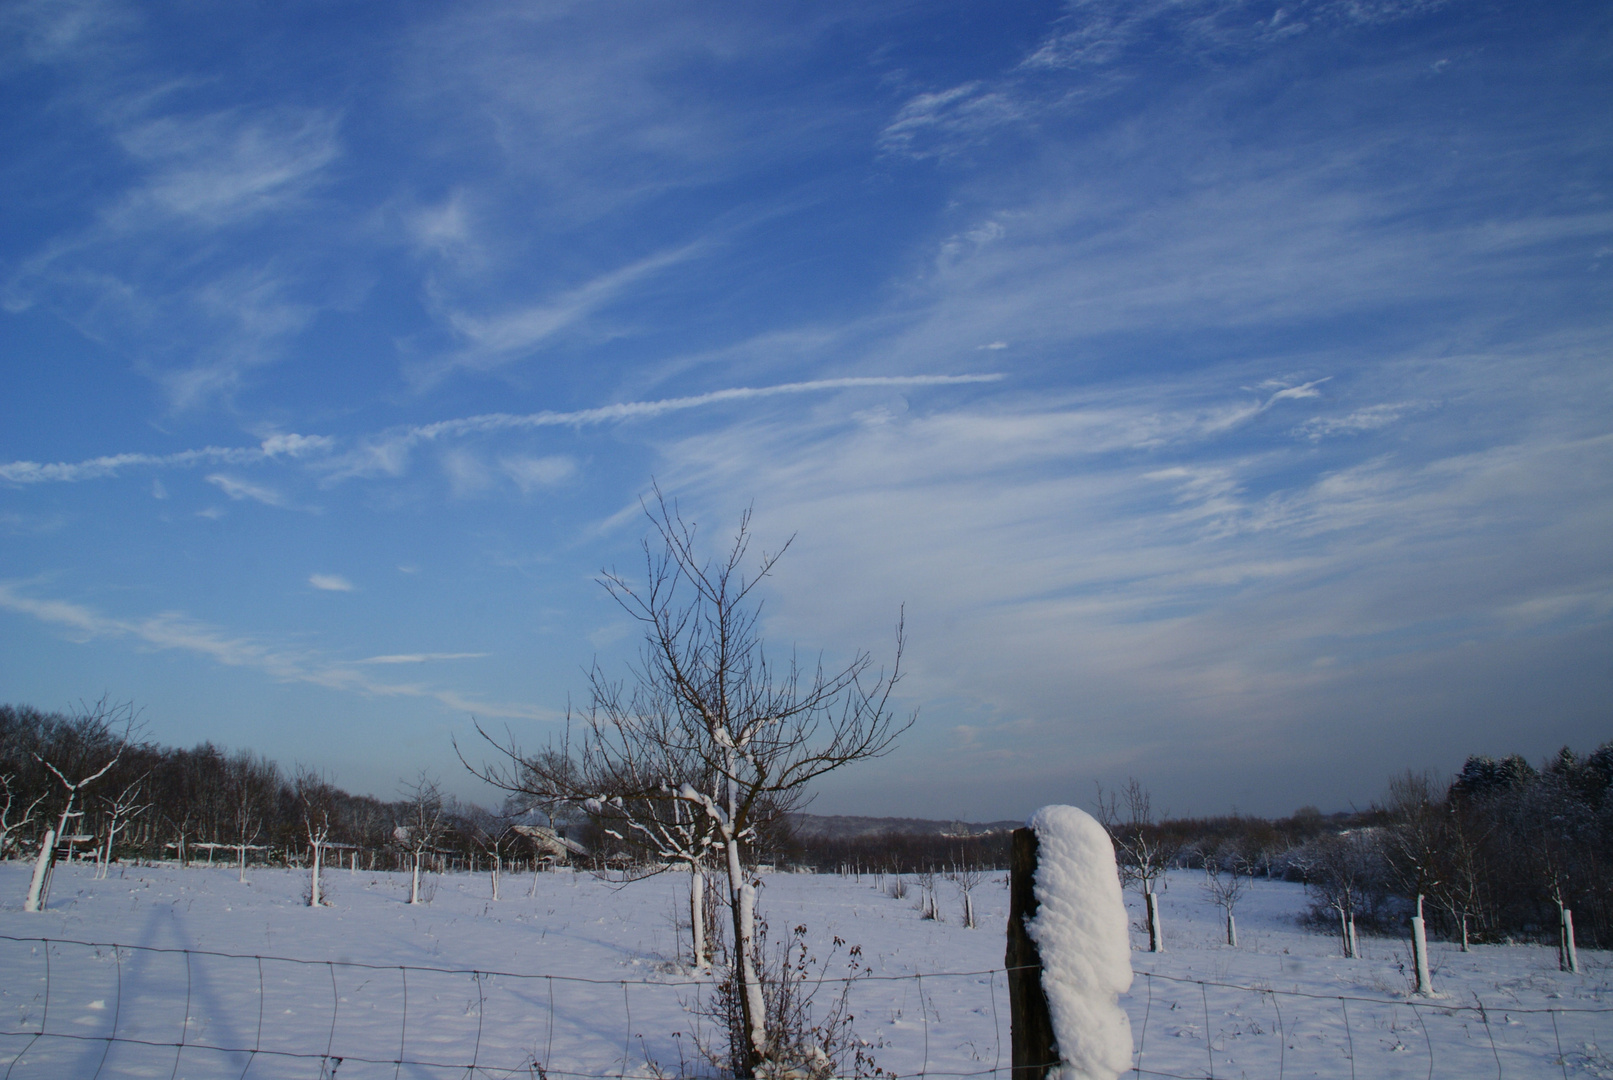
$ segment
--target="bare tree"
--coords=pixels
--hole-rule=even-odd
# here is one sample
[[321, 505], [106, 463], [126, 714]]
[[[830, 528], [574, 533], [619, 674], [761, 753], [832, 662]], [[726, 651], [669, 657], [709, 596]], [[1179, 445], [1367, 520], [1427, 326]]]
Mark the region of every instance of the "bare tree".
[[960, 861], [945, 876], [959, 888], [962, 906], [963, 926], [968, 929], [973, 929], [977, 926], [972, 895], [973, 890], [984, 880], [985, 872], [977, 863]]
[[792, 655], [780, 662], [767, 654], [758, 626], [761, 607], [755, 592], [788, 547], [761, 557], [747, 574], [751, 536], [748, 510], [723, 556], [707, 560], [691, 524], [656, 490], [646, 509], [653, 531], [643, 546], [643, 582], [607, 571], [600, 584], [645, 630], [641, 653], [622, 684], [591, 672], [589, 708], [575, 720], [580, 736], [527, 756], [512, 741], [493, 743], [502, 753], [502, 764], [473, 770], [507, 790], [524, 792], [537, 800], [581, 807], [626, 842], [693, 867], [710, 850], [725, 865], [733, 933], [731, 956], [742, 1013], [743, 1044], [731, 1047], [735, 1075], [749, 1077], [770, 1053], [766, 1006], [755, 953], [755, 883], [747, 870], [748, 850], [768, 820], [801, 804], [806, 784], [828, 772], [886, 752], [914, 719], [896, 720], [888, 705], [899, 678], [903, 631], [898, 623], [895, 666], [887, 673], [864, 651], [836, 670]]
[[421, 881], [422, 863], [427, 853], [434, 851], [442, 831], [444, 806], [442, 794], [437, 783], [422, 771], [414, 783], [401, 789], [406, 798], [406, 820], [395, 828], [394, 837], [409, 852], [411, 859], [411, 887], [409, 905], [421, 903]]
[[490, 878], [490, 897], [494, 902], [501, 899], [500, 890], [504, 861], [514, 840], [518, 835], [510, 831], [510, 823], [505, 816], [472, 805], [462, 811], [459, 826], [475, 845], [487, 855]]
[[1207, 897], [1224, 910], [1228, 946], [1238, 947], [1234, 909], [1244, 893], [1252, 875], [1252, 866], [1230, 847], [1206, 853], [1203, 858], [1205, 874], [1204, 890]]
[[0, 774], [0, 789], [3, 793], [3, 801], [0, 805], [0, 860], [8, 856], [12, 845], [11, 834], [27, 829], [36, 818], [38, 807], [46, 800], [48, 792], [39, 792], [25, 808], [17, 809], [24, 790], [14, 773]]
[[116, 837], [132, 820], [149, 808], [151, 804], [138, 801], [143, 797], [142, 789], [150, 774], [149, 770], [127, 785], [114, 797], [102, 797], [108, 812], [106, 839], [100, 853], [99, 877], [103, 879], [107, 876], [114, 852]]
[[36, 862], [24, 907], [25, 911], [41, 911], [48, 900], [49, 887], [57, 846], [78, 836], [67, 833], [68, 825], [84, 817], [81, 800], [87, 788], [115, 767], [129, 746], [138, 718], [132, 703], [114, 704], [105, 696], [92, 706], [88, 706], [64, 728], [61, 738], [48, 757], [36, 751], [33, 755], [60, 783], [66, 792], [56, 827], [46, 830]]
[[1308, 855], [1300, 857], [1308, 889], [1338, 916], [1343, 956], [1358, 959], [1359, 951], [1356, 929], [1356, 918], [1364, 904], [1368, 890], [1381, 865], [1380, 839], [1375, 830], [1357, 829], [1323, 836], [1309, 845]]
[[1447, 818], [1439, 804], [1440, 794], [1432, 773], [1407, 771], [1390, 780], [1388, 810], [1394, 822], [1385, 834], [1385, 856], [1390, 875], [1398, 890], [1414, 898], [1415, 912], [1411, 920], [1412, 949], [1417, 993], [1427, 995], [1433, 993], [1427, 948], [1423, 898], [1438, 891], [1447, 860], [1448, 840]]
[[311, 853], [308, 906], [317, 908], [325, 905], [321, 877], [324, 849], [334, 825], [335, 790], [320, 774], [298, 765], [293, 782], [293, 790], [302, 809], [303, 824], [307, 835]]
[[1149, 793], [1136, 778], [1130, 778], [1126, 786], [1119, 791], [1106, 794], [1100, 783], [1097, 796], [1098, 819], [1108, 830], [1116, 848], [1118, 870], [1123, 886], [1138, 888], [1143, 896], [1150, 952], [1164, 952], [1163, 930], [1159, 912], [1158, 893], [1165, 874], [1181, 852], [1182, 844], [1163, 831], [1154, 820]]
[[1484, 912], [1483, 877], [1479, 852], [1483, 836], [1476, 833], [1476, 827], [1447, 805], [1443, 845], [1441, 853], [1442, 872], [1432, 887], [1436, 903], [1447, 911], [1459, 931], [1460, 949], [1463, 953], [1470, 951], [1470, 926], [1475, 919], [1482, 919]]
[[232, 816], [237, 852], [238, 880], [244, 883], [247, 851], [260, 835], [264, 821], [273, 813], [273, 800], [278, 790], [280, 781], [277, 767], [273, 762], [242, 751], [228, 759], [225, 787]]

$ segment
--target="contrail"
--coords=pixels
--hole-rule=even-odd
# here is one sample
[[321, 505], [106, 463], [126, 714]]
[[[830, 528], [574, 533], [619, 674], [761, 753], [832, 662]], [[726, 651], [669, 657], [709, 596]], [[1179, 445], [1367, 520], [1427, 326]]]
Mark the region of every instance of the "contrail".
[[[759, 387], [740, 387], [687, 396], [648, 401], [628, 402], [568, 412], [545, 411], [528, 414], [491, 413], [389, 431], [371, 439], [410, 443], [521, 428], [584, 426], [647, 418], [733, 401], [845, 389], [881, 387], [921, 387], [996, 382], [1005, 377], [1000, 372], [956, 375], [872, 376], [832, 378]], [[128, 468], [187, 468], [205, 464], [256, 464], [267, 460], [329, 454], [338, 441], [331, 436], [275, 435], [256, 447], [208, 447], [162, 455], [131, 453], [103, 456], [77, 462], [47, 463], [20, 460], [0, 465], [0, 481], [21, 485], [57, 482], [74, 482], [111, 477]]]

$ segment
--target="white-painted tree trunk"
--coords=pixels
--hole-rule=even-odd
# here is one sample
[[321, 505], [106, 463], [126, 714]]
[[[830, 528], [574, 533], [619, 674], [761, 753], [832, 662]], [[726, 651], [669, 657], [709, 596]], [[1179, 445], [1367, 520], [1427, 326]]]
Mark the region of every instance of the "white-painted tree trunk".
[[1465, 912], [1459, 917], [1460, 924], [1461, 940], [1460, 951], [1466, 953], [1470, 951], [1469, 946], [1469, 934], [1468, 919]]
[[316, 841], [312, 846], [312, 860], [310, 898], [310, 906], [316, 908], [323, 905], [320, 876], [322, 859], [322, 845]]
[[691, 862], [690, 903], [692, 934], [692, 951], [694, 967], [698, 970], [704, 970], [708, 967], [707, 952], [705, 937], [705, 923], [704, 900], [705, 878], [698, 864]]
[[739, 840], [731, 834], [725, 837], [724, 844], [734, 918], [734, 945], [740, 979], [748, 1033], [753, 1056], [759, 1059], [766, 1055], [765, 1001], [754, 959], [755, 919], [755, 890], [744, 877]]
[[1426, 996], [1432, 994], [1423, 908], [1423, 897], [1420, 893], [1417, 898], [1417, 913], [1411, 921], [1413, 955], [1416, 977], [1416, 993]]
[[1353, 958], [1352, 942], [1348, 917], [1344, 907], [1336, 907], [1340, 918], [1341, 948], [1344, 958]]
[[413, 860], [410, 898], [408, 902], [412, 905], [419, 903], [420, 890], [421, 856], [417, 851]]
[[1353, 911], [1348, 918], [1347, 926], [1349, 951], [1348, 955], [1352, 958], [1359, 958], [1360, 954]]
[[500, 901], [500, 882], [501, 858], [495, 853], [490, 871], [491, 885], [491, 900]]
[[1580, 974], [1571, 909], [1560, 907], [1560, 930], [1562, 946], [1562, 956], [1561, 969], [1574, 974]]
[[1238, 943], [1235, 919], [1232, 912], [1229, 909], [1226, 914], [1227, 944], [1231, 947], [1237, 947]]
[[964, 919], [965, 927], [969, 929], [976, 928], [975, 918], [971, 895], [967, 891], [963, 895]]
[[55, 829], [47, 829], [36, 861], [24, 907], [24, 911], [35, 912], [43, 910], [47, 893], [47, 882], [54, 853], [56, 834]]
[[1150, 892], [1145, 892], [1145, 899], [1146, 914], [1149, 937], [1149, 951], [1155, 953], [1161, 953], [1165, 951], [1162, 929], [1158, 906], [1157, 894]]

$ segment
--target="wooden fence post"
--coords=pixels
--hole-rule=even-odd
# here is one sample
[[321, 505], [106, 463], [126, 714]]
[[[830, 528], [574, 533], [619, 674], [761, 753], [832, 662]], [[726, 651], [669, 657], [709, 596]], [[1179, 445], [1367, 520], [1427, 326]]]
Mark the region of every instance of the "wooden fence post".
[[1006, 962], [1011, 1018], [1012, 1080], [1042, 1080], [1050, 1068], [1058, 1064], [1060, 1056], [1042, 980], [1042, 966], [1038, 947], [1025, 928], [1025, 921], [1035, 915], [1038, 905], [1034, 889], [1038, 842], [1034, 829], [1021, 828], [1013, 831], [1010, 864], [1010, 904], [1007, 933]]

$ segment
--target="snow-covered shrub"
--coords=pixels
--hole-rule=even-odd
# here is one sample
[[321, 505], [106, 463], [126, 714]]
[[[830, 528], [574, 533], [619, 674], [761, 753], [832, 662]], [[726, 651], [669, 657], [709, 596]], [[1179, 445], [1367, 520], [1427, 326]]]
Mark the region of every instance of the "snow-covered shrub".
[[[874, 1044], [857, 1037], [849, 1007], [851, 986], [869, 973], [859, 945], [850, 945], [845, 962], [845, 975], [834, 979], [840, 989], [823, 1003], [816, 999], [835, 956], [846, 942], [834, 937], [831, 953], [820, 962], [810, 953], [804, 924], [794, 927], [789, 940], [769, 953], [766, 920], [756, 918], [754, 964], [762, 984], [765, 1007], [766, 1052], [751, 1073], [767, 1080], [829, 1080], [842, 1077], [869, 1078], [884, 1075], [873, 1059]], [[696, 1045], [702, 1056], [723, 1078], [745, 1075], [748, 1045], [737, 966], [730, 961], [721, 972], [712, 999], [696, 1010], [717, 1027], [721, 1041], [715, 1043], [697, 1034]]]

